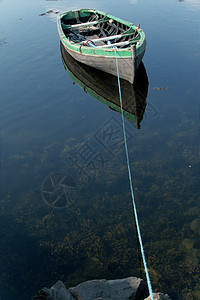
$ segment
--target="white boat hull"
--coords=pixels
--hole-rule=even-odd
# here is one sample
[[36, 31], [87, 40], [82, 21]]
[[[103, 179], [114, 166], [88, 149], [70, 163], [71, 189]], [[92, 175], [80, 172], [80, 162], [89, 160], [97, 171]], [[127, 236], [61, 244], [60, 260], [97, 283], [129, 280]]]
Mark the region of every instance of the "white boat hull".
[[[80, 62], [84, 64], [95, 68], [116, 76], [117, 76], [117, 70], [116, 59], [115, 57], [105, 56], [95, 56], [77, 52], [70, 49], [63, 44], [63, 47], [64, 45], [66, 51], [75, 59]], [[136, 57], [135, 56], [134, 46], [132, 49], [132, 57], [124, 57], [120, 58], [119, 56], [117, 57], [119, 73], [120, 78], [124, 78], [123, 79], [128, 81], [133, 84], [136, 73], [138, 67], [143, 58], [144, 52], [140, 55]]]

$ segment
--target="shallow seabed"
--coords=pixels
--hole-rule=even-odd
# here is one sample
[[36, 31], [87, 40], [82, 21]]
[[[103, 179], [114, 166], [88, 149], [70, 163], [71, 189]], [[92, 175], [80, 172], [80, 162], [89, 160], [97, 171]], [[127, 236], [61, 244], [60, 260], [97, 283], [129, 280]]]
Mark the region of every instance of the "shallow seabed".
[[[197, 0], [175, 1], [136, 0], [114, 1], [77, 1], [73, 5], [71, 1], [13, 0], [0, 0], [0, 76], [1, 92], [0, 103], [1, 181], [0, 220], [0, 300], [30, 300], [40, 288], [53, 285], [59, 278], [69, 287], [85, 280], [97, 278], [121, 278], [129, 276], [145, 276], [141, 264], [134, 224], [125, 155], [122, 139], [121, 115], [87, 93], [72, 81], [63, 64], [56, 24], [56, 13], [80, 7], [96, 8], [136, 24], [140, 23], [147, 37], [147, 49], [143, 60], [149, 84], [133, 91], [145, 101], [139, 130], [134, 122], [126, 120], [126, 124], [135, 196], [148, 267], [154, 291], [161, 291], [170, 295], [172, 299], [182, 300], [200, 299], [199, 273], [200, 269], [199, 143], [199, 25], [200, 8]], [[107, 80], [108, 90], [111, 82]]]

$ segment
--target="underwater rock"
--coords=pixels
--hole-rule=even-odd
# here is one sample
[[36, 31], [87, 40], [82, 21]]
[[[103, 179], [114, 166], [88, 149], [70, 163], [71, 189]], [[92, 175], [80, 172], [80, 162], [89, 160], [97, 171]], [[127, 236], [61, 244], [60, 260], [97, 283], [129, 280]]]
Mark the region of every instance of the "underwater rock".
[[86, 300], [93, 300], [97, 299], [106, 300], [124, 300], [133, 299], [131, 300], [141, 299], [141, 296], [145, 294], [146, 290], [146, 287], [142, 279], [137, 278], [133, 277], [128, 278], [115, 280], [108, 280], [104, 279], [100, 280], [94, 280], [88, 281], [81, 283], [75, 287], [69, 289], [70, 293], [74, 296], [75, 299]]
[[[60, 280], [49, 289], [45, 288], [38, 292], [38, 295], [33, 298], [33, 300], [96, 300], [140, 300], [145, 298], [145, 300], [150, 300], [150, 296], [146, 298], [148, 294], [146, 285], [142, 279], [134, 277], [129, 277], [129, 278], [110, 280], [103, 279], [99, 280], [94, 280], [83, 282], [78, 285], [67, 290], [64, 284]], [[161, 293], [154, 293], [154, 300], [170, 300], [169, 296]]]
[[200, 234], [200, 218], [197, 218], [191, 222], [190, 227], [192, 230], [198, 234]]
[[[43, 16], [53, 14], [58, 14], [59, 12], [58, 11], [50, 10], [44, 13], [42, 13], [38, 16]], [[56, 0], [54, 0], [54, 1], [55, 1]]]

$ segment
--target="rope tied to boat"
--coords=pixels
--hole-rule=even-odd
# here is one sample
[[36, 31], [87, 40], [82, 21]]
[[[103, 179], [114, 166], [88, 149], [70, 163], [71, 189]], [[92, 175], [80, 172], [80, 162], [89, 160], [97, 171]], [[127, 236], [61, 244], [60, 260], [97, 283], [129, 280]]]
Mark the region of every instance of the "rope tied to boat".
[[122, 100], [121, 87], [120, 83], [119, 70], [117, 55], [117, 49], [118, 48], [114, 47], [116, 62], [117, 74], [120, 103], [121, 112], [122, 124], [123, 133], [125, 149], [126, 157], [128, 172], [130, 187], [132, 199], [133, 209], [135, 220], [137, 233], [139, 241], [141, 254], [146, 276], [149, 293], [151, 300], [154, 300], [153, 295], [152, 287], [146, 261], [143, 244], [140, 229], [137, 211], [134, 194], [132, 180], [131, 170], [127, 142], [125, 125], [123, 109]]

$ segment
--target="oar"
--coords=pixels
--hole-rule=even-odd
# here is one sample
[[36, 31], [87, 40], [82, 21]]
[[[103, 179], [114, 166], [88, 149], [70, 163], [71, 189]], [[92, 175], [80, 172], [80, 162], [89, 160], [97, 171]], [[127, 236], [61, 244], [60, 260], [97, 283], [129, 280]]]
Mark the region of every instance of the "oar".
[[71, 29], [79, 28], [87, 26], [91, 26], [103, 23], [108, 21], [108, 19], [101, 19], [103, 20], [89, 22], [81, 23], [82, 24], [67, 25], [62, 23], [62, 26], [64, 29], [68, 29], [73, 28]]
[[122, 46], [130, 45], [138, 42], [140, 40], [136, 39], [138, 40], [133, 40], [121, 42], [110, 44], [105, 45], [101, 46], [97, 46], [96, 48], [108, 48]]
[[119, 39], [119, 38], [128, 36], [133, 35], [133, 31], [132, 33], [122, 34], [110, 36], [99, 38], [89, 40], [94, 43], [97, 42], [103, 41], [107, 41], [115, 39]]

